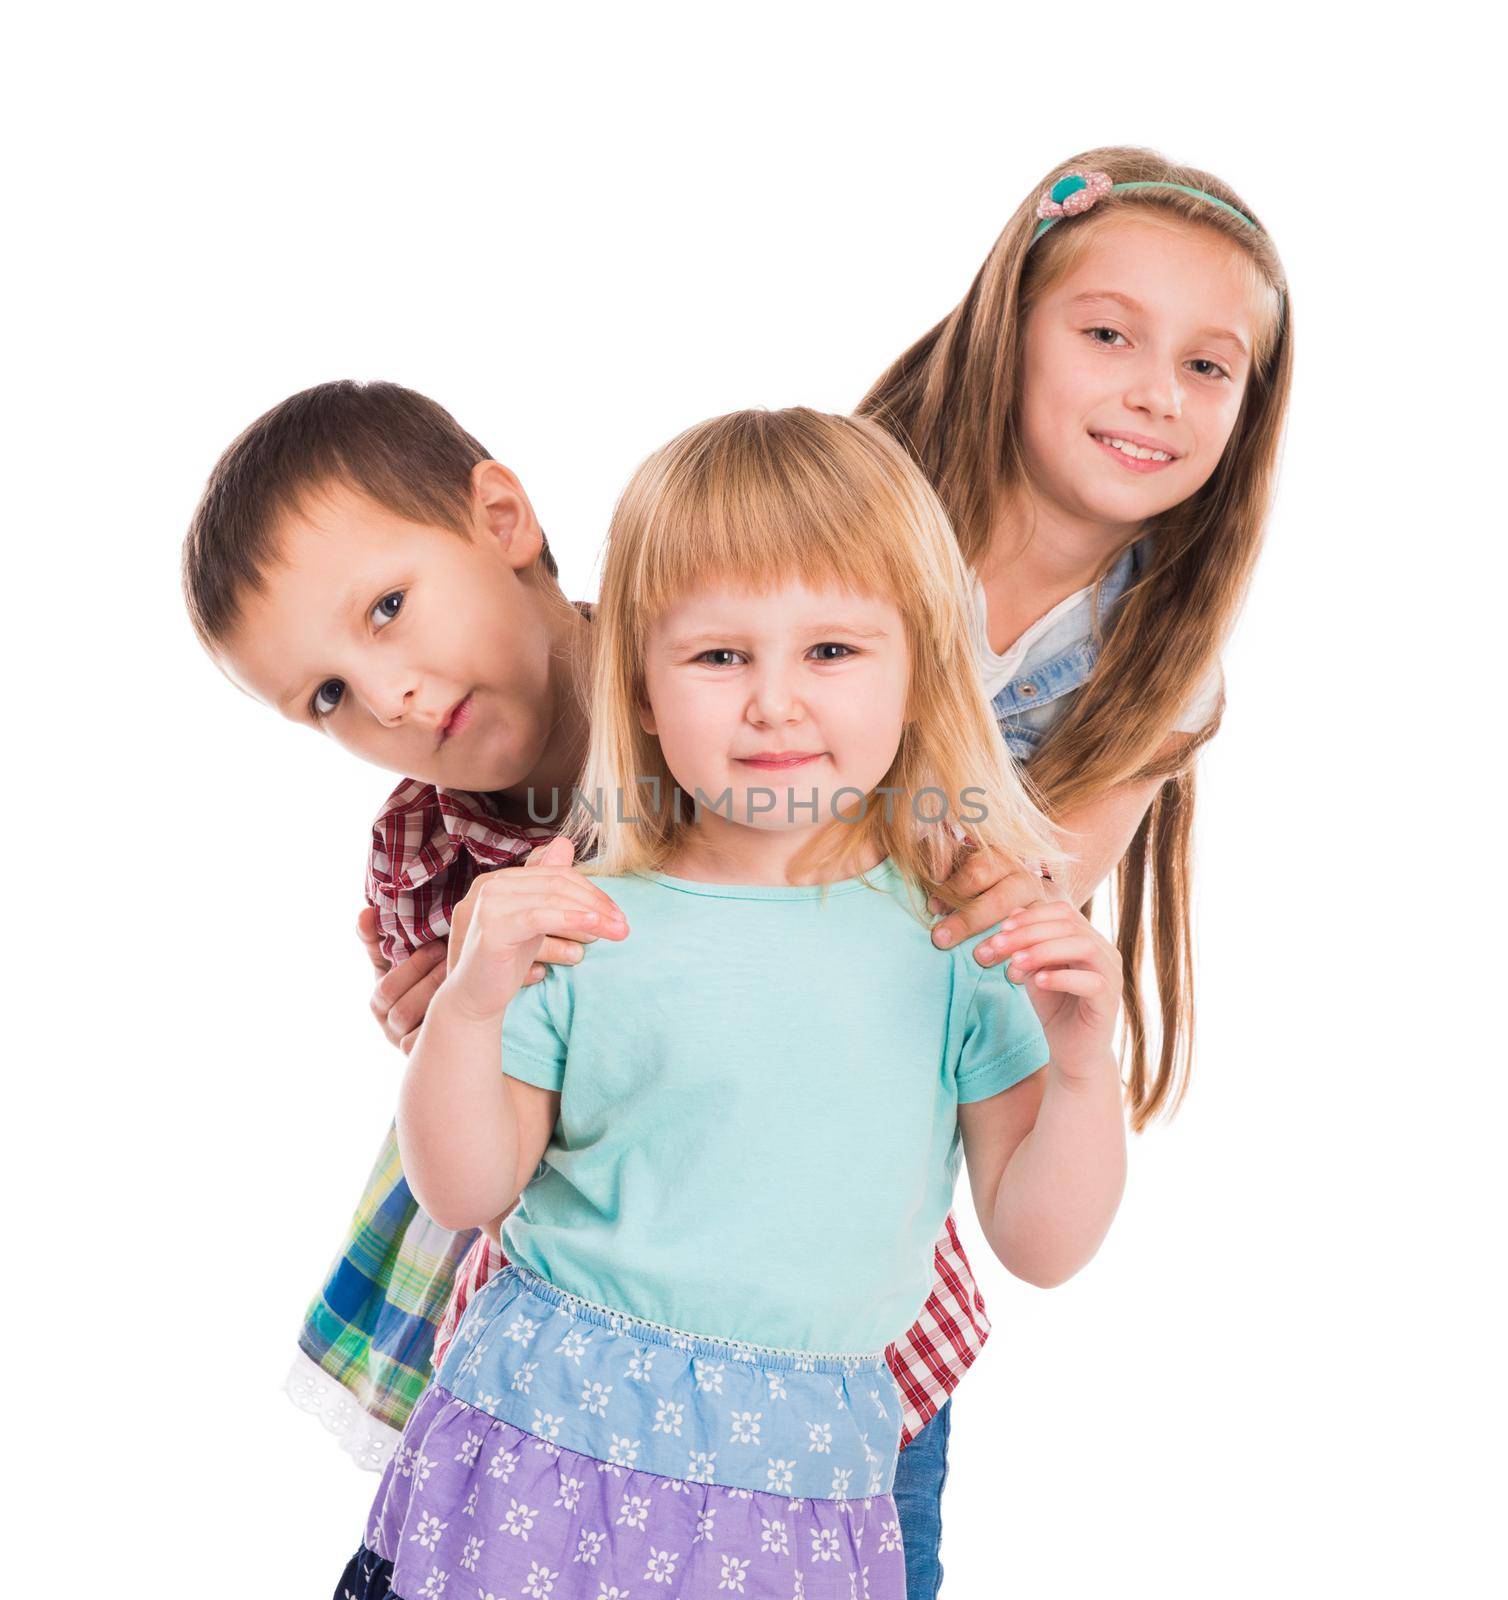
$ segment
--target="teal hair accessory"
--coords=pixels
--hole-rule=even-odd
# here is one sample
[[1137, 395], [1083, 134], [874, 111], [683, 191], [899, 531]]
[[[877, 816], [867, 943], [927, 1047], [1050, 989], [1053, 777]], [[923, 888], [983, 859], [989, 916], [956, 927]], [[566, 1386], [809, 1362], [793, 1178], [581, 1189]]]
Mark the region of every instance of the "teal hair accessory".
[[1074, 170], [1059, 177], [1038, 202], [1036, 213], [1041, 220], [1032, 237], [1032, 244], [1062, 218], [1083, 214], [1107, 193], [1144, 189], [1160, 189], [1175, 190], [1197, 197], [1237, 218], [1247, 226], [1256, 229], [1255, 222], [1230, 204], [1202, 190], [1182, 184], [1144, 179], [1116, 184], [1104, 172], [1085, 172]]

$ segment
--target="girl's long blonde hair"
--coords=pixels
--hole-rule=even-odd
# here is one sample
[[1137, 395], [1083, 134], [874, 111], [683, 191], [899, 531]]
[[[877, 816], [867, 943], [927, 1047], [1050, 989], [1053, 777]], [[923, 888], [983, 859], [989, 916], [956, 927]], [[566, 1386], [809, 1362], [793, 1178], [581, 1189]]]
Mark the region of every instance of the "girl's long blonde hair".
[[[1179, 713], [1213, 667], [1248, 590], [1271, 500], [1292, 371], [1291, 307], [1280, 257], [1252, 207], [1218, 178], [1137, 147], [1109, 147], [1084, 152], [1050, 173], [1013, 214], [959, 305], [896, 361], [863, 399], [858, 412], [883, 424], [911, 451], [942, 498], [968, 564], [980, 565], [1001, 511], [1012, 504], [1026, 477], [1020, 430], [1020, 371], [1026, 320], [1036, 302], [1074, 266], [1105, 226], [1130, 216], [1218, 232], [1244, 254], [1262, 311], [1240, 415], [1218, 467], [1196, 495], [1149, 521], [1140, 532], [1155, 537], [1155, 557], [1115, 609], [1094, 673], [1030, 760], [1028, 771], [1050, 815], [1061, 817], [1128, 780], [1164, 779], [1116, 874], [1117, 937], [1126, 964], [1127, 1078], [1133, 1125], [1139, 1130], [1159, 1112], [1175, 1110], [1188, 1083], [1194, 1021], [1189, 875], [1195, 753], [1217, 730], [1224, 704], [1171, 758], [1158, 755]], [[1165, 187], [1108, 193], [1080, 217], [1059, 221], [1034, 244], [1036, 202], [1049, 183], [1069, 169], [1105, 172], [1115, 183], [1152, 181], [1201, 190], [1243, 213], [1256, 227], [1193, 195]], [[1146, 1020], [1139, 985], [1147, 900], [1162, 1028], [1157, 1065], [1149, 1069]]]
[[764, 593], [791, 582], [840, 588], [892, 601], [902, 616], [910, 664], [906, 726], [883, 786], [897, 791], [890, 803], [870, 802], [857, 820], [827, 820], [792, 862], [792, 875], [823, 884], [851, 874], [849, 862], [876, 849], [927, 895], [950, 877], [962, 848], [992, 847], [1033, 860], [1061, 860], [1053, 829], [1031, 801], [999, 736], [980, 678], [968, 607], [967, 573], [941, 504], [921, 472], [883, 430], [868, 421], [800, 409], [740, 411], [693, 426], [642, 463], [613, 512], [595, 621], [589, 747], [580, 787], [584, 801], [568, 829], [579, 845], [595, 845], [594, 871], [612, 875], [658, 869], [674, 855], [693, 822], [693, 799], [679, 792], [655, 738], [642, 729], [646, 646], [655, 618], [678, 599], [709, 585], [731, 584]]

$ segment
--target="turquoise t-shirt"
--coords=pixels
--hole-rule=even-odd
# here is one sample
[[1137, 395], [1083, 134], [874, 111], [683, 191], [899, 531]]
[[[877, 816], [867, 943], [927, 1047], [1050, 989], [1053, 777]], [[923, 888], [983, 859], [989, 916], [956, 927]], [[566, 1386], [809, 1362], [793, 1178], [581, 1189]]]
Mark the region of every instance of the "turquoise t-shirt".
[[934, 1243], [951, 1201], [961, 1157], [955, 1107], [998, 1094], [1047, 1063], [1047, 1044], [1027, 996], [998, 967], [980, 968], [970, 953], [983, 935], [943, 952], [911, 908], [901, 875], [887, 859], [867, 875], [820, 887], [728, 886], [652, 874], [595, 878], [626, 914], [628, 938], [589, 944], [579, 966], [556, 965], [508, 1006], [501, 1039], [505, 1072], [561, 1094], [559, 1120], [541, 1165], [503, 1229], [507, 1253], [563, 1291], [692, 1334], [817, 1353], [875, 1353], [912, 1326], [931, 1289]]

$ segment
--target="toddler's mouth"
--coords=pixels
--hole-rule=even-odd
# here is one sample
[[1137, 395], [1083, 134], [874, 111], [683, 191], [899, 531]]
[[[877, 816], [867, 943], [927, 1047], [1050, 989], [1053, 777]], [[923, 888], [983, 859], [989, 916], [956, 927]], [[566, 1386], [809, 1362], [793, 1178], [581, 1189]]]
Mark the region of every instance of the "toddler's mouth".
[[734, 758], [742, 764], [752, 766], [762, 770], [784, 770], [804, 765], [817, 759], [823, 752], [771, 752], [742, 758]]

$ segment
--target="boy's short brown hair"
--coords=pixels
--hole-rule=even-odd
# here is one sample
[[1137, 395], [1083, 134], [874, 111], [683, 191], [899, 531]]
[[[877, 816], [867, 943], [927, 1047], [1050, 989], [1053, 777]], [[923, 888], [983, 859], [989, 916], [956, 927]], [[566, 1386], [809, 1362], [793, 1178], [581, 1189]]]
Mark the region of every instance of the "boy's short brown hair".
[[[308, 495], [335, 481], [357, 490], [400, 517], [469, 535], [472, 524], [471, 471], [491, 454], [434, 401], [393, 383], [340, 380], [295, 393], [256, 420], [228, 447], [214, 467], [185, 538], [182, 561], [183, 588], [191, 620], [202, 643], [212, 651], [221, 645], [236, 623], [244, 593], [263, 591], [263, 576], [278, 560], [276, 524]], [[546, 543], [540, 560], [551, 578], [559, 572]]]

